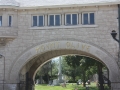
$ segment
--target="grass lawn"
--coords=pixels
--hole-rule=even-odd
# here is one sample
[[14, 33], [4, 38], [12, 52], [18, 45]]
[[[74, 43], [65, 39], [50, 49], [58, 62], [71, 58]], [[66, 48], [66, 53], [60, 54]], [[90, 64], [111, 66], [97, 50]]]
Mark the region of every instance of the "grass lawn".
[[[86, 90], [86, 88], [81, 85], [79, 85], [73, 84], [73, 86], [70, 82], [70, 84], [66, 85], [66, 87], [58, 86], [49, 86], [44, 84], [42, 85], [35, 85], [35, 90], [75, 90], [73, 89], [77, 88], [77, 90]], [[96, 83], [91, 83], [91, 85], [89, 85], [89, 90], [98, 90], [95, 84]]]

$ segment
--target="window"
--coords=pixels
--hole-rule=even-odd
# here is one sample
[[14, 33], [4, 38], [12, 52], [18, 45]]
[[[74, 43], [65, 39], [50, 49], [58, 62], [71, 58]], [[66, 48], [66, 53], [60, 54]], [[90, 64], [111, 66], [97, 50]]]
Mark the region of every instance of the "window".
[[12, 16], [10, 14], [8, 17], [8, 26], [11, 27], [12, 25]]
[[34, 26], [38, 27], [37, 26], [39, 27], [44, 26], [44, 16], [43, 15], [39, 16], [35, 15], [37, 16], [33, 16], [32, 20], [33, 18], [32, 22], [33, 20], [33, 22], [32, 26], [36, 27]]
[[2, 26], [2, 16], [0, 16], [0, 26]]
[[39, 16], [39, 23], [38, 21], [39, 25], [39, 26], [43, 26], [44, 25], [43, 20], [44, 22], [43, 16]]
[[33, 26], [37, 26], [37, 16], [33, 16]]
[[95, 18], [94, 13], [83, 13], [82, 18], [82, 24], [86, 25], [87, 23], [87, 25], [90, 24], [95, 24], [94, 16]]
[[60, 15], [49, 15], [49, 26], [60, 26], [61, 21], [60, 20]]
[[66, 20], [66, 25], [77, 25], [78, 23], [78, 14], [66, 14], [66, 18], [65, 22]]

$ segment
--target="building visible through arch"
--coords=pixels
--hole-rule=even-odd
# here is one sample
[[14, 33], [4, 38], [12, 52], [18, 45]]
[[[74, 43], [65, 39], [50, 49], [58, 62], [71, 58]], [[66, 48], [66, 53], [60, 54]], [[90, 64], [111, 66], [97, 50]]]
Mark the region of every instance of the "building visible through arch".
[[[86, 55], [101, 61], [108, 67], [110, 75], [111, 86], [112, 90], [120, 90], [120, 67], [118, 59], [118, 53], [119, 47], [117, 42], [113, 40], [110, 34], [112, 30], [118, 31], [119, 23], [117, 18], [119, 17], [119, 7], [120, 0], [105, 0], [90, 1], [84, 0], [80, 1], [76, 0], [67, 0], [65, 1], [61, 0], [57, 1], [46, 0], [48, 1], [38, 0], [28, 0], [13, 0], [1, 0], [0, 3], [0, 53], [3, 57], [0, 58], [0, 90], [19, 90], [21, 85], [24, 85], [27, 80], [24, 76], [29, 75], [29, 78], [32, 79], [37, 69], [40, 65], [54, 57], [62, 55], [71, 54]], [[26, 88], [22, 90], [27, 90]]]

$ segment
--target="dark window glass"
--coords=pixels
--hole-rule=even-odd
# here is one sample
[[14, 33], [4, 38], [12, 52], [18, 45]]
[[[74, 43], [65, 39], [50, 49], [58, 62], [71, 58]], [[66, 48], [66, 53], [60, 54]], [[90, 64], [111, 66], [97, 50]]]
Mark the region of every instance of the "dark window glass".
[[49, 18], [49, 26], [54, 26], [54, 15], [50, 15]]
[[56, 26], [60, 26], [60, 15], [55, 15], [55, 24]]
[[94, 24], [95, 23], [94, 20], [94, 13], [90, 13], [90, 24]]
[[9, 16], [9, 26], [11, 26], [12, 22], [12, 16]]
[[73, 25], [77, 25], [77, 14], [72, 14], [72, 23]]
[[39, 16], [39, 26], [43, 26], [43, 16]]
[[66, 16], [66, 25], [71, 25], [71, 16], [72, 15], [68, 14]]
[[2, 16], [0, 16], [0, 26], [2, 26]]
[[37, 26], [37, 16], [33, 16], [33, 26]]
[[83, 15], [83, 24], [88, 24], [88, 13], [84, 14]]

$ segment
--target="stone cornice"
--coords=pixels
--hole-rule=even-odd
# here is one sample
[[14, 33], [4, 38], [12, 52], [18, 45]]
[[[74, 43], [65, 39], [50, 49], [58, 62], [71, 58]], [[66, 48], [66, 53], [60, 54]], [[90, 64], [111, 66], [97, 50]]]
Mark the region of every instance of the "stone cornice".
[[43, 8], [41, 9], [48, 8], [59, 8], [72, 7], [82, 7], [93, 6], [97, 6], [110, 5], [108, 6], [120, 4], [120, 0], [119, 2], [110, 2], [100, 3], [96, 3], [82, 4], [74, 4], [60, 5], [52, 5], [46, 6], [48, 5], [42, 6], [16, 6], [4, 5], [0, 5], [0, 8], [7, 8], [20, 9], [36, 9]]

